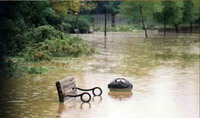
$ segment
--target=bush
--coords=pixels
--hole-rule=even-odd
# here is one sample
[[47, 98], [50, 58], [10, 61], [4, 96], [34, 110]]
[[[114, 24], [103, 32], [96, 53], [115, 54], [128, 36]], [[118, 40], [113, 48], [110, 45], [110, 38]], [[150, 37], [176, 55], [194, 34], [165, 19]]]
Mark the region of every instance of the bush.
[[17, 78], [22, 76], [23, 75], [23, 71], [24, 71], [23, 65], [19, 64], [21, 63], [17, 63], [13, 62], [10, 58], [3, 59], [5, 58], [2, 59], [1, 57], [0, 62], [0, 67], [1, 67], [0, 71], [0, 75], [1, 79]]
[[49, 25], [44, 25], [46, 26], [38, 26], [40, 27], [30, 29], [22, 35], [22, 38], [26, 40], [27, 40], [31, 41], [30, 40], [37, 43], [39, 42], [43, 42], [44, 40], [48, 39], [50, 40], [55, 38], [59, 38], [63, 39], [64, 38], [64, 34], [60, 31], [55, 29], [54, 27]]
[[91, 47], [86, 44], [83, 40], [84, 39], [72, 37], [63, 36], [66, 38], [64, 39], [58, 39], [58, 38], [50, 40], [47, 39], [43, 42], [36, 43], [29, 45], [26, 46], [26, 47], [21, 54], [25, 59], [25, 60], [32, 61], [40, 61], [44, 60], [48, 61], [52, 59], [52, 57], [58, 57], [75, 56], [84, 55], [88, 55], [92, 53], [94, 53], [94, 48]]

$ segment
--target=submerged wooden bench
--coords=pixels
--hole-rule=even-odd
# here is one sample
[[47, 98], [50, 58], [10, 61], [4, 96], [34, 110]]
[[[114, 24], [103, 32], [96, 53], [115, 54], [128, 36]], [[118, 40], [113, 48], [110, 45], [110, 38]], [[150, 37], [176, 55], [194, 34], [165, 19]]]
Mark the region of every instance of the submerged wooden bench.
[[[96, 96], [101, 96], [102, 92], [102, 89], [100, 87], [96, 87], [89, 89], [84, 89], [76, 87], [75, 80], [75, 78], [73, 77], [68, 77], [70, 78], [66, 78], [62, 80], [60, 80], [56, 82], [56, 86], [58, 94], [59, 100], [60, 102], [64, 102], [64, 101], [69, 99], [71, 97], [80, 97], [81, 101], [85, 102], [89, 102], [91, 100], [91, 96], [88, 92], [84, 92], [80, 94], [77, 94], [77, 90], [86, 91], [92, 91], [93, 95]], [[87, 96], [90, 97], [86, 100], [84, 100], [83, 96]], [[99, 90], [99, 93], [95, 93], [95, 90]]]

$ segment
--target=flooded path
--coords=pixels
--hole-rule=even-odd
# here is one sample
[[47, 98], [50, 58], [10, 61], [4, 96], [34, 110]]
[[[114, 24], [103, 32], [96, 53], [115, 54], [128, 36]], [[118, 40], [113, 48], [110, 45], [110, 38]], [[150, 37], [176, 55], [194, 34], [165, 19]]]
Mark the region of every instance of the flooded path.
[[[199, 34], [184, 34], [164, 36], [153, 32], [150, 38], [146, 39], [142, 37], [140, 33], [108, 33], [107, 42], [107, 48], [103, 49], [104, 45], [103, 33], [87, 34], [78, 35], [87, 39], [91, 45], [95, 46], [98, 53], [91, 56], [85, 56], [73, 59], [67, 58], [56, 58], [50, 62], [42, 62], [34, 65], [39, 66], [49, 66], [57, 68], [48, 73], [39, 75], [29, 75], [25, 78], [19, 79], [13, 79], [1, 80], [0, 87], [0, 116], [7, 118], [19, 118], [23, 117], [32, 118], [38, 117], [45, 118], [189, 118], [199, 118], [199, 41]], [[90, 103], [82, 103], [80, 99], [78, 98], [63, 104], [59, 104], [55, 86], [55, 82], [68, 76], [75, 76], [77, 85], [82, 88], [91, 88], [95, 86], [100, 86], [103, 90], [102, 97], [94, 97]], [[123, 93], [110, 91], [107, 86], [111, 81], [118, 77], [123, 77], [127, 79], [133, 84], [133, 88], [132, 92], [127, 92]]]

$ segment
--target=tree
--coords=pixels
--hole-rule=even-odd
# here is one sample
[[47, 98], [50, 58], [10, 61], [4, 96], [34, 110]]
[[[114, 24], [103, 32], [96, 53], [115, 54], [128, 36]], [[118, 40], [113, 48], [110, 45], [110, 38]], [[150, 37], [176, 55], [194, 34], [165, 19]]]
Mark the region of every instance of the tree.
[[108, 1], [93, 1], [92, 3], [96, 5], [96, 8], [91, 10], [90, 13], [93, 14], [104, 14], [104, 9], [105, 11], [106, 6], [108, 3]]
[[157, 4], [159, 2], [123, 2], [120, 6], [120, 10], [121, 14], [126, 16], [133, 20], [138, 20], [139, 18], [141, 22], [144, 30], [145, 32], [145, 37], [147, 38], [148, 36], [145, 22], [151, 17], [152, 17], [153, 12], [158, 9]]
[[111, 16], [111, 20], [112, 18], [111, 23], [112, 21], [111, 26], [114, 27], [115, 27], [115, 16], [118, 12], [119, 14], [119, 9], [120, 1], [109, 1], [107, 5], [107, 9], [106, 7], [108, 13], [110, 13], [112, 17]]
[[187, 23], [191, 25], [190, 26], [191, 34], [193, 31], [192, 23], [194, 20], [194, 16], [195, 18], [194, 14], [195, 16], [194, 11], [194, 5], [192, 1], [190, 0], [184, 0], [183, 2], [183, 6], [182, 11], [183, 9], [183, 15], [182, 19], [183, 23]]
[[166, 34], [166, 26], [167, 24], [171, 24], [174, 25], [176, 32], [177, 33], [179, 32], [178, 27], [181, 22], [182, 18], [181, 20], [182, 16], [182, 12], [181, 8], [182, 6], [182, 2], [178, 1], [177, 2], [173, 1], [163, 1], [162, 4], [162, 10], [158, 12], [155, 12], [154, 14], [154, 18], [159, 22], [164, 24], [164, 34]]
[[105, 9], [106, 9], [106, 13], [111, 14], [111, 23], [112, 21], [111, 26], [114, 27], [115, 27], [115, 16], [118, 12], [119, 14], [119, 6], [121, 2], [119, 1], [95, 1], [92, 3], [96, 4], [96, 8], [91, 11], [91, 13], [96, 14], [103, 14], [105, 13]]
[[83, 1], [82, 3], [81, 1], [80, 12], [83, 14], [89, 14], [89, 12], [96, 8], [97, 5], [93, 2], [91, 1]]
[[198, 10], [199, 6], [199, 2], [195, 2], [191, 0], [184, 0], [183, 3], [183, 9], [182, 7], [183, 13], [182, 22], [186, 24], [190, 24], [190, 30], [192, 34], [193, 30], [193, 25], [191, 24], [195, 23], [195, 22], [199, 17], [199, 8]]
[[81, 2], [77, 0], [62, 1], [49, 0], [50, 2], [51, 7], [58, 13], [62, 14], [66, 14], [69, 13], [70, 9], [72, 11], [79, 12], [80, 10]]

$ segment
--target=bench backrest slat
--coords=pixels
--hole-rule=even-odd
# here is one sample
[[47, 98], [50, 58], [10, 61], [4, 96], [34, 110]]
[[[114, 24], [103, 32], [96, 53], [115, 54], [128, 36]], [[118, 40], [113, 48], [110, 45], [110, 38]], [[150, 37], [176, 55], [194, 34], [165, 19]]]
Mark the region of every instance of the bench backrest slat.
[[76, 92], [75, 84], [71, 86], [70, 86], [67, 88], [63, 88], [63, 90], [62, 90], [64, 95], [75, 94]]
[[61, 87], [62, 89], [67, 88], [67, 87], [75, 84], [75, 80], [71, 80], [73, 81], [68, 81], [63, 83], [59, 83], [61, 84]]
[[64, 79], [60, 80], [59, 79], [60, 84], [65, 83], [67, 83], [75, 79], [73, 78], [75, 77], [71, 77], [67, 78]]
[[63, 88], [63, 91], [64, 93], [67, 89], [67, 91], [71, 89], [76, 88], [76, 84], [74, 84], [76, 83], [72, 84], [68, 86]]

